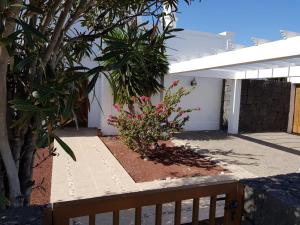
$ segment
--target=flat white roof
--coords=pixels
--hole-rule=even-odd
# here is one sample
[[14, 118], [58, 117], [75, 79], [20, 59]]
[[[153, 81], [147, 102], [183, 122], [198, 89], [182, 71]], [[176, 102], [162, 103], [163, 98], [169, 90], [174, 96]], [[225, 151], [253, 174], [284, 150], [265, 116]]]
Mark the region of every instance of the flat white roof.
[[[287, 77], [290, 76], [300, 76], [300, 36], [299, 36], [277, 41], [254, 46], [204, 57], [193, 59], [178, 63], [171, 64], [169, 72], [171, 74], [178, 74], [182, 73], [193, 74], [193, 76], [202, 76], [207, 73], [207, 77], [219, 77], [223, 75], [229, 78], [247, 79], [247, 73], [252, 73], [249, 78]], [[276, 71], [281, 71], [278, 75]], [[208, 76], [207, 71], [210, 72]]]

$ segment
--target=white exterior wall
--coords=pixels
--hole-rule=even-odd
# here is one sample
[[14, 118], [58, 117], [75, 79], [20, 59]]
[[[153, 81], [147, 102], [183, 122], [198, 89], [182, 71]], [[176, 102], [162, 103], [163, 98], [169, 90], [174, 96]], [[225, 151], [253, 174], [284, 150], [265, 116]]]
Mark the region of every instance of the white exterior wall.
[[[220, 119], [222, 88], [222, 79], [200, 78], [196, 78], [197, 85], [193, 91], [189, 95], [184, 97], [180, 105], [183, 108], [195, 108], [199, 107], [202, 109], [199, 111], [195, 111], [189, 114], [191, 119], [185, 124], [187, 125], [183, 128], [187, 131], [206, 130], [218, 130], [220, 126]], [[182, 86], [186, 88], [191, 88], [191, 82], [194, 77], [186, 77], [173, 75], [169, 75], [165, 77], [165, 86], [168, 87], [172, 82], [176, 80], [180, 80], [178, 87]]]
[[100, 125], [101, 132], [105, 135], [116, 135], [117, 133], [117, 129], [112, 126], [108, 125], [107, 121], [110, 115], [115, 115], [118, 113], [117, 112], [113, 106], [113, 96], [112, 91], [107, 80], [103, 75], [101, 78], [102, 81], [101, 86], [101, 105], [102, 109]]
[[[196, 108], [200, 106], [201, 110], [190, 113], [190, 119], [187, 123], [184, 129], [187, 131], [204, 130], [218, 130], [220, 125], [220, 110], [221, 106], [222, 84], [222, 79], [200, 78], [196, 78], [197, 85], [191, 94], [183, 98], [180, 106], [184, 108]], [[116, 115], [116, 111], [113, 107], [113, 99], [111, 90], [106, 79], [102, 77], [99, 83], [100, 87], [100, 95], [101, 97], [99, 102], [101, 105], [102, 111], [97, 103], [93, 102], [89, 116], [89, 127], [98, 127], [104, 135], [117, 135], [117, 130], [113, 127], [107, 124], [108, 115]], [[191, 88], [191, 82], [194, 77], [170, 75], [166, 75], [165, 78], [165, 87], [169, 86], [176, 80], [180, 80], [178, 87]], [[157, 104], [160, 100], [160, 95], [156, 94], [152, 99], [153, 104]]]
[[[190, 113], [190, 120], [186, 125], [185, 130], [219, 130], [222, 84], [222, 80], [214, 78], [196, 78], [198, 85], [194, 91], [182, 101], [182, 106], [190, 108], [197, 107], [201, 107], [201, 111]], [[221, 35], [201, 32], [188, 31], [177, 32], [178, 37], [168, 40], [167, 45], [167, 53], [170, 63], [179, 62], [185, 60], [202, 56], [215, 54], [215, 53], [228, 50], [229, 46], [232, 41], [232, 33], [225, 33]], [[117, 113], [113, 107], [113, 99], [112, 92], [106, 79], [102, 76], [96, 85], [95, 92], [102, 109], [101, 111], [99, 105], [95, 98], [91, 105], [91, 109], [88, 116], [88, 127], [96, 127], [100, 129], [104, 135], [114, 135], [118, 133], [115, 128], [107, 124], [107, 120], [109, 116]], [[179, 75], [169, 75], [165, 76], [165, 87], [169, 86], [174, 80], [180, 80], [180, 84], [186, 87], [190, 87], [190, 81], [194, 78], [192, 74], [187, 73], [183, 73]], [[154, 104], [160, 101], [160, 94], [152, 97]], [[91, 95], [89, 99], [93, 99]]]
[[[91, 103], [91, 108], [88, 117], [88, 127], [95, 127], [101, 130], [102, 134], [105, 135], [115, 135], [118, 133], [116, 128], [115, 128], [107, 123], [107, 121], [110, 115], [116, 115], [117, 113], [116, 109], [113, 106], [114, 102], [113, 101], [113, 96], [112, 91], [107, 80], [104, 76], [101, 76], [97, 82], [95, 90], [95, 94], [97, 95], [98, 101], [97, 101], [93, 95], [92, 93], [90, 96], [90, 100], [94, 100]], [[153, 104], [157, 104], [160, 100], [160, 94], [157, 94], [151, 98]]]
[[99, 98], [101, 95], [101, 78], [99, 77], [96, 83], [94, 91], [93, 91], [89, 94], [90, 108], [89, 112], [88, 113], [88, 127], [101, 129], [100, 128], [101, 111], [100, 104], [100, 98]]
[[211, 55], [228, 50], [231, 46], [233, 35], [232, 33], [216, 34], [208, 33], [185, 30], [174, 34], [176, 34], [177, 37], [168, 40], [167, 43], [168, 48], [167, 49], [167, 55], [169, 55], [169, 60], [171, 64], [192, 59], [201, 57]]

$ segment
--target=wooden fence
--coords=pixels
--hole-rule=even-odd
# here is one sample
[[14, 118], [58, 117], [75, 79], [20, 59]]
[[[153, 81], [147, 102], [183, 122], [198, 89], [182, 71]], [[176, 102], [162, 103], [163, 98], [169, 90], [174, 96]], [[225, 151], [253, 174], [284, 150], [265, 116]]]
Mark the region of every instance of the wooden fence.
[[[243, 200], [243, 188], [237, 181], [231, 181], [233, 182], [228, 182], [216, 184], [194, 185], [177, 187], [123, 194], [101, 197], [63, 202], [54, 203], [51, 208], [45, 209], [44, 225], [69, 225], [71, 217], [72, 218], [87, 216], [89, 217], [88, 225], [96, 225], [96, 218], [96, 214], [111, 212], [113, 213], [113, 225], [120, 225], [120, 210], [135, 209], [135, 225], [141, 225], [142, 221], [142, 206], [148, 206], [155, 205], [155, 225], [162, 225], [162, 205], [165, 203], [175, 202], [174, 219], [174, 225], [181, 225], [181, 219], [182, 201], [192, 199], [193, 203], [192, 219], [192, 225], [198, 225], [201, 218], [199, 218], [199, 200], [206, 197], [210, 197], [208, 225], [216, 225], [216, 215], [217, 201], [220, 199], [225, 200], [224, 209], [224, 214], [222, 220], [222, 225], [240, 225], [241, 219]], [[102, 223], [97, 223], [99, 225]]]

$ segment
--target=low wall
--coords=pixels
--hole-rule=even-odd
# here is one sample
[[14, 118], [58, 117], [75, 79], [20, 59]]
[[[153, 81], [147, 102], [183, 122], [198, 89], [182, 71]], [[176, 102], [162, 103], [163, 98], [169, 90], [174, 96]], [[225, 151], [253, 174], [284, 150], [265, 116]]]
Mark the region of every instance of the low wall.
[[295, 174], [281, 175], [264, 178], [251, 179], [247, 180], [242, 180], [241, 183], [245, 185], [245, 192], [244, 209], [242, 225], [300, 225], [300, 173], [293, 173]]

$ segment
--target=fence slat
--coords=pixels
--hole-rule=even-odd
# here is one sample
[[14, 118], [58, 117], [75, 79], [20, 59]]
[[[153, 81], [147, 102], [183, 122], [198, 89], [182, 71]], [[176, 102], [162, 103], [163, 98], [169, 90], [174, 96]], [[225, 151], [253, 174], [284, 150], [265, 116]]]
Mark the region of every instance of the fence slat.
[[156, 212], [155, 221], [155, 225], [161, 225], [162, 223], [162, 204], [156, 204]]
[[233, 195], [234, 197], [235, 204], [233, 208], [234, 211], [232, 212], [233, 217], [231, 223], [233, 225], [239, 225], [241, 224], [242, 214], [244, 202], [244, 186], [240, 184], [237, 184], [237, 188], [236, 193], [235, 191]]
[[226, 195], [225, 203], [224, 212], [224, 225], [231, 225], [231, 209], [230, 209], [232, 201], [232, 193], [230, 193]]
[[96, 223], [96, 215], [92, 214], [90, 215], [89, 216], [89, 225], [95, 225]]
[[199, 198], [194, 198], [193, 201], [193, 205], [192, 220], [192, 225], [198, 225], [199, 219]]
[[181, 201], [176, 201], [175, 204], [175, 214], [174, 221], [174, 225], [180, 225], [181, 223]]
[[141, 225], [141, 210], [142, 212], [141, 207], [139, 207], [135, 209], [135, 225]]
[[217, 197], [215, 196], [211, 196], [210, 200], [210, 204], [209, 219], [209, 225], [215, 225], [216, 223], [216, 203]]
[[69, 225], [70, 221], [71, 216], [70, 218], [68, 215], [68, 213], [69, 213], [71, 209], [68, 208], [63, 211], [55, 210], [57, 209], [53, 208], [53, 225]]
[[117, 211], [113, 211], [113, 225], [119, 225], [119, 210], [115, 210]]
[[52, 218], [53, 220], [52, 208], [50, 208], [49, 206], [45, 208], [43, 212], [43, 224], [46, 225], [52, 225], [53, 223]]
[[194, 185], [175, 187], [143, 191], [132, 193], [121, 194], [110, 196], [99, 197], [88, 199], [75, 200], [64, 202], [53, 203], [52, 208], [47, 212], [45, 212], [45, 221], [53, 219], [53, 220], [51, 225], [69, 225], [69, 219], [88, 215], [90, 218], [90, 224], [94, 225], [95, 215], [108, 212], [113, 212], [113, 225], [119, 225], [120, 210], [132, 209], [136, 209], [135, 221], [137, 225], [141, 225], [142, 216], [141, 214], [143, 206], [156, 205], [156, 212], [155, 225], [162, 225], [162, 207], [164, 203], [175, 202], [175, 207], [174, 224], [176, 225], [180, 224], [181, 216], [182, 201], [186, 200], [193, 199], [193, 207], [192, 224], [195, 225], [199, 223], [199, 202], [202, 197], [212, 197], [210, 212], [210, 221], [212, 221], [212, 225], [215, 225], [213, 215], [215, 215], [216, 208], [214, 206], [215, 200], [218, 201], [217, 196], [224, 195], [225, 204], [224, 221], [224, 225], [239, 225], [243, 203], [243, 186], [239, 190], [238, 182], [234, 181], [229, 181], [224, 183], [213, 183], [202, 186]]
[[[118, 194], [116, 195], [99, 197], [87, 199], [81, 199], [73, 201], [59, 202], [53, 204], [53, 208], [60, 211], [68, 211], [66, 215], [72, 218], [77, 217], [83, 216], [91, 214], [98, 214], [102, 213], [111, 212], [115, 210], [121, 210], [151, 205], [161, 204], [169, 202], [175, 202], [175, 201], [192, 199], [196, 197], [208, 197], [214, 195], [219, 195], [231, 192], [236, 185], [236, 181], [229, 181], [226, 183], [214, 184], [210, 184], [202, 186], [194, 185], [175, 187], [165, 188], [157, 190], [153, 190], [141, 191], [133, 193]], [[71, 211], [66, 209], [71, 208]]]

